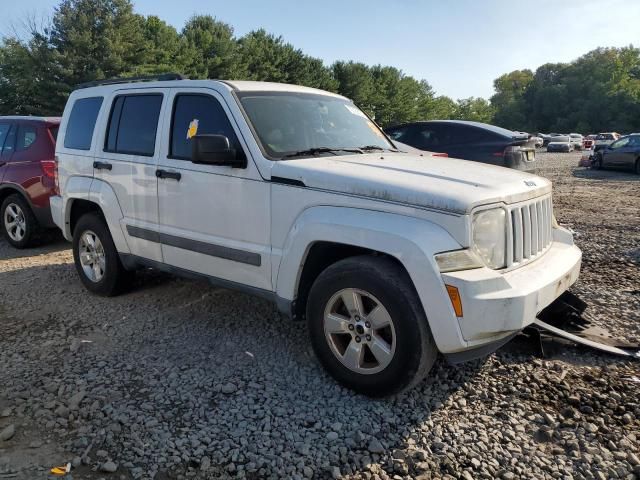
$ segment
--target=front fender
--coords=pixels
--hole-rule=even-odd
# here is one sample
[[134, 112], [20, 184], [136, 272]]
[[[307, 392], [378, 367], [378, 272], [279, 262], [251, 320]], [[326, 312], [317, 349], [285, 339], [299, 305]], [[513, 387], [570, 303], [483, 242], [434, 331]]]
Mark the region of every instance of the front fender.
[[276, 293], [278, 297], [294, 301], [305, 258], [315, 242], [333, 242], [365, 248], [385, 253], [397, 259], [406, 269], [415, 287], [421, 301], [438, 348], [443, 352], [466, 346], [451, 306], [444, 284], [434, 259], [434, 253], [462, 248], [442, 227], [428, 221], [396, 214], [351, 208], [331, 207], [313, 207], [306, 210], [297, 218], [289, 232], [281, 252], [281, 259], [276, 279]]

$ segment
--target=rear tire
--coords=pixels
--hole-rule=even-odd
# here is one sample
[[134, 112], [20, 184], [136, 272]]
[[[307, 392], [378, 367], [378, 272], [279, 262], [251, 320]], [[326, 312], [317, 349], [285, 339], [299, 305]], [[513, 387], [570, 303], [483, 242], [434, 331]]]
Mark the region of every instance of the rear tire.
[[81, 281], [87, 290], [102, 296], [113, 296], [123, 292], [129, 288], [134, 274], [126, 270], [122, 264], [107, 225], [102, 217], [96, 213], [87, 213], [79, 219], [73, 233], [73, 253], [75, 266]]
[[640, 158], [637, 158], [635, 164], [635, 173], [638, 175], [640, 175]]
[[345, 259], [333, 264], [320, 274], [312, 286], [307, 303], [307, 315], [312, 346], [323, 367], [341, 384], [360, 393], [374, 397], [391, 395], [413, 387], [425, 377], [436, 360], [438, 352], [420, 301], [411, 281], [404, 269], [391, 259], [371, 256], [360, 256]]
[[15, 248], [22, 249], [32, 246], [41, 229], [35, 216], [26, 200], [20, 194], [11, 194], [2, 203], [0, 209], [2, 216], [2, 227], [3, 233], [7, 241]]

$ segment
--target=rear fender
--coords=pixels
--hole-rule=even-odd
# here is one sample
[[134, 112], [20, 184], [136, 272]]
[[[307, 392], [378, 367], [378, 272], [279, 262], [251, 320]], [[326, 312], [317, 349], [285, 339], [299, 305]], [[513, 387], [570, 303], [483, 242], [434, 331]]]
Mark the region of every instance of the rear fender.
[[131, 252], [126, 240], [122, 227], [121, 221], [124, 217], [123, 213], [114, 190], [107, 182], [94, 178], [91, 187], [89, 200], [99, 205], [103, 213], [108, 226], [116, 248], [118, 252], [126, 254]]
[[466, 347], [455, 317], [441, 276], [434, 259], [434, 253], [462, 248], [442, 227], [428, 221], [400, 215], [360, 209], [333, 207], [314, 207], [303, 211], [290, 230], [281, 252], [274, 249], [274, 256], [281, 255], [276, 280], [276, 297], [294, 301], [306, 257], [315, 242], [331, 242], [360, 247], [380, 252], [396, 258], [406, 269], [418, 293], [438, 348], [444, 351]]
[[91, 177], [79, 176], [71, 176], [64, 185], [64, 191], [62, 210], [63, 211], [64, 227], [62, 230], [63, 235], [68, 241], [72, 241], [71, 220], [71, 213], [74, 201], [79, 200], [89, 201], [91, 185], [93, 178]]

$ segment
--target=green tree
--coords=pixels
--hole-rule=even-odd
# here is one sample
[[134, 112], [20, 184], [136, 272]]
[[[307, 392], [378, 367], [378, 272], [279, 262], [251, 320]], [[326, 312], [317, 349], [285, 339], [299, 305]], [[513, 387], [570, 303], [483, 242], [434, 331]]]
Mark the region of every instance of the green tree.
[[32, 37], [27, 44], [14, 38], [5, 38], [0, 45], [0, 115], [60, 115], [65, 102], [69, 89], [65, 81], [57, 52], [49, 48], [46, 38], [40, 33], [32, 32]]
[[375, 106], [374, 97], [376, 93], [375, 88], [375, 81], [370, 68], [366, 64], [351, 61], [347, 62], [340, 61], [333, 64], [332, 68], [333, 76], [337, 83], [337, 92], [350, 99], [367, 113], [371, 116], [375, 116]]
[[454, 115], [455, 119], [489, 123], [492, 121], [494, 113], [493, 106], [485, 99], [477, 97], [470, 97], [466, 99], [458, 99], [456, 109]]
[[176, 29], [165, 22], [156, 16], [149, 16], [142, 19], [143, 53], [141, 57], [142, 64], [134, 66], [129, 72], [141, 75], [150, 75], [171, 72], [184, 73], [187, 67], [185, 62], [187, 61], [185, 39], [180, 37]]
[[264, 28], [247, 34], [238, 41], [242, 78], [261, 81], [268, 81], [297, 84], [334, 91], [337, 87], [337, 83], [333, 78], [329, 69], [325, 67], [321, 60], [305, 55], [300, 49], [296, 49], [292, 44], [286, 43], [282, 37], [267, 33]]
[[496, 124], [510, 129], [521, 130], [529, 126], [529, 120], [526, 114], [526, 109], [523, 96], [533, 79], [533, 71], [526, 69], [524, 70], [517, 70], [501, 76], [494, 81], [494, 88], [496, 92], [491, 98], [491, 105], [495, 111], [493, 120]]
[[191, 78], [228, 79], [242, 78], [244, 73], [241, 66], [238, 44], [234, 36], [233, 28], [228, 24], [221, 22], [210, 16], [193, 16], [187, 23], [182, 31], [182, 56], [181, 60], [184, 64], [184, 72]]
[[52, 47], [58, 52], [61, 65], [65, 72], [66, 83], [71, 87], [79, 83], [107, 77], [118, 77], [124, 72], [136, 72], [139, 67], [148, 63], [145, 58], [144, 18], [133, 13], [133, 6], [129, 0], [63, 0], [55, 10], [49, 40]]

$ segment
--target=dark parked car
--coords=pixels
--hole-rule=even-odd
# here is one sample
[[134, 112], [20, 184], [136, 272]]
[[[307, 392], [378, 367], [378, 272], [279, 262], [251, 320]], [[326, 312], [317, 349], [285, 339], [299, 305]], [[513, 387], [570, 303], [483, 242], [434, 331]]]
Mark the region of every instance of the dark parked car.
[[2, 232], [10, 244], [18, 248], [24, 248], [30, 245], [41, 230], [55, 227], [51, 217], [49, 199], [55, 190], [56, 163], [55, 158], [55, 145], [60, 119], [45, 117], [0, 117], [0, 207]]
[[568, 135], [558, 135], [552, 137], [547, 145], [547, 152], [571, 152], [575, 149], [575, 145], [572, 141], [572, 138]]
[[607, 168], [631, 169], [640, 175], [640, 133], [628, 135], [620, 138], [609, 145], [603, 147], [594, 154], [592, 164], [596, 169]]
[[529, 138], [529, 134], [522, 132], [515, 132], [495, 126], [477, 122], [450, 120], [439, 120], [410, 123], [395, 126], [385, 129], [386, 133], [394, 140], [407, 144], [415, 148], [426, 151], [447, 153], [449, 157], [470, 160], [532, 172], [535, 168], [535, 140]]

